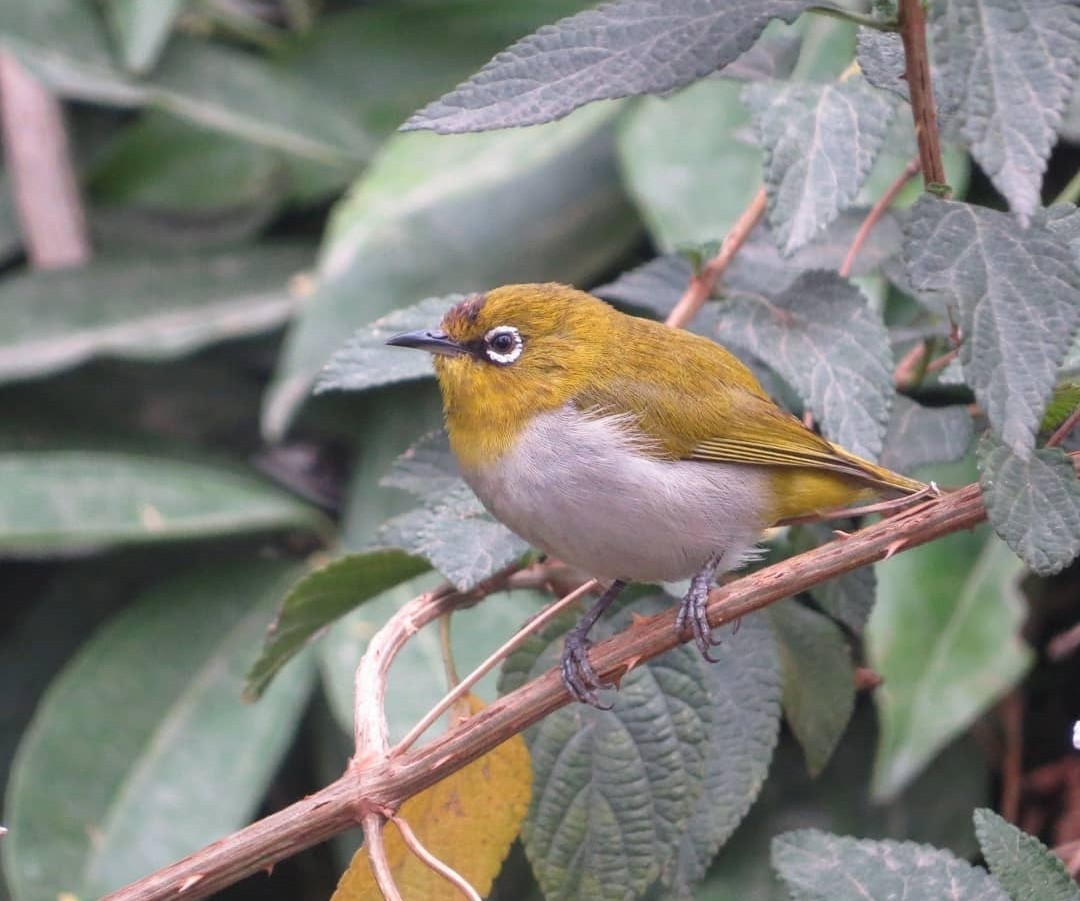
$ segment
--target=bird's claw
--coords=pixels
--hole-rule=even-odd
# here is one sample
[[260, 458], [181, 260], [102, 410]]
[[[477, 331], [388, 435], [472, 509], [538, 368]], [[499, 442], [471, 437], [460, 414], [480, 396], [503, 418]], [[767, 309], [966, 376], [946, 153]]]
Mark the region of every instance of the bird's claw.
[[575, 628], [566, 634], [563, 654], [560, 663], [560, 668], [563, 681], [573, 697], [580, 702], [601, 710], [608, 710], [612, 707], [599, 702], [598, 689], [613, 688], [614, 684], [601, 681], [588, 659], [588, 651], [591, 643], [582, 632]]
[[681, 603], [675, 623], [676, 630], [680, 635], [689, 624], [697, 648], [705, 660], [712, 663], [718, 662], [718, 658], [713, 657], [709, 651], [721, 643], [713, 637], [713, 630], [707, 618], [707, 604], [710, 585], [715, 574], [715, 563], [711, 562], [692, 578], [690, 586]]

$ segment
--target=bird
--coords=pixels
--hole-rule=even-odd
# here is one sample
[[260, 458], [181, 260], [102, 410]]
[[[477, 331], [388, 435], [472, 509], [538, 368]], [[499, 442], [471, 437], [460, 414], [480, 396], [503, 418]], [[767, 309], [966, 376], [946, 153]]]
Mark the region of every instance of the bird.
[[588, 659], [589, 631], [628, 583], [690, 582], [675, 624], [680, 636], [687, 626], [705, 658], [716, 644], [706, 612], [707, 594], [718, 573], [732, 571], [754, 557], [763, 532], [778, 522], [817, 515], [886, 493], [902, 496], [925, 492], [926, 485], [862, 459], [825, 439], [771, 399], [748, 367], [716, 341], [621, 311], [586, 292], [560, 283], [508, 285], [467, 296], [450, 309], [436, 327], [394, 335], [387, 344], [431, 353], [449, 440], [460, 474], [491, 515], [536, 548], [595, 577], [607, 588], [566, 637], [560, 667], [564, 684], [575, 699], [601, 708], [599, 690], [615, 686], [601, 681]]

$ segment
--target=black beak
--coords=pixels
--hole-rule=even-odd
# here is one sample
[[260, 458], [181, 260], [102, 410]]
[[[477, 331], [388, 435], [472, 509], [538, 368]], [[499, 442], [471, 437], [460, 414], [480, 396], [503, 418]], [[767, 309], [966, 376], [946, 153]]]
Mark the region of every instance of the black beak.
[[419, 330], [395, 335], [386, 341], [386, 345], [405, 347], [425, 350], [429, 353], [450, 356], [462, 355], [469, 352], [451, 339], [444, 331]]

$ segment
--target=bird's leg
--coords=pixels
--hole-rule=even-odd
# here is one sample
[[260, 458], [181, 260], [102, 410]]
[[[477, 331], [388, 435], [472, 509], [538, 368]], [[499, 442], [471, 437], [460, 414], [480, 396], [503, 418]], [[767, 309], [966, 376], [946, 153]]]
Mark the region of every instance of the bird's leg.
[[716, 643], [712, 637], [712, 630], [707, 618], [707, 601], [709, 591], [721, 562], [722, 554], [716, 554], [708, 559], [701, 569], [692, 577], [690, 586], [681, 603], [675, 625], [677, 633], [681, 634], [689, 622], [696, 645], [704, 658], [711, 662], [717, 662], [708, 652]]
[[604, 612], [618, 596], [626, 584], [623, 580], [614, 580], [590, 608], [574, 628], [566, 634], [563, 654], [561, 660], [561, 672], [564, 683], [572, 695], [579, 701], [601, 709], [607, 709], [599, 702], [598, 689], [612, 687], [609, 683], [602, 683], [586, 656], [591, 643], [588, 637], [589, 631]]

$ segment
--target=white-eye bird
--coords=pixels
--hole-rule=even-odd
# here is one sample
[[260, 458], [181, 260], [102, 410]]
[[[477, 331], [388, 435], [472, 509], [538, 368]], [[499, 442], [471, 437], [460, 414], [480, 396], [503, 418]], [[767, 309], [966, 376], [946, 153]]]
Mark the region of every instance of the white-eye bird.
[[697, 646], [706, 657], [713, 641], [706, 613], [707, 592], [717, 573], [739, 567], [768, 526], [782, 520], [818, 514], [882, 492], [914, 494], [926, 486], [844, 451], [774, 404], [747, 367], [719, 344], [688, 332], [622, 313], [588, 294], [559, 284], [509, 285], [467, 298], [444, 315], [440, 328], [397, 335], [387, 343], [432, 352], [451, 445], [464, 479], [492, 515], [535, 547], [610, 584], [567, 638], [561, 664], [564, 681], [575, 698], [596, 705], [601, 684], [587, 659], [588, 631], [626, 583], [693, 580], [680, 608], [677, 629], [689, 623]]

